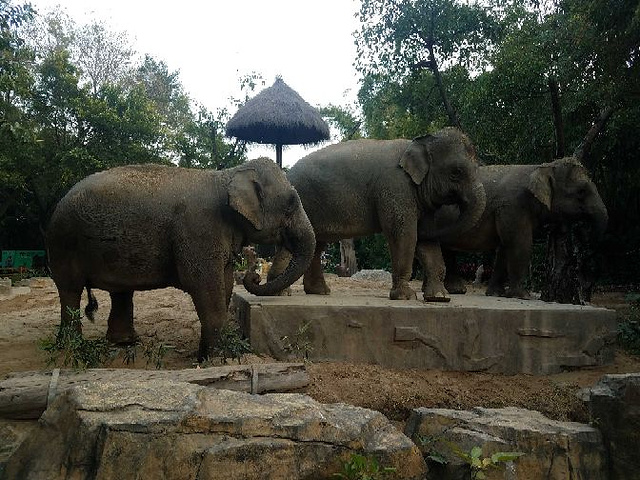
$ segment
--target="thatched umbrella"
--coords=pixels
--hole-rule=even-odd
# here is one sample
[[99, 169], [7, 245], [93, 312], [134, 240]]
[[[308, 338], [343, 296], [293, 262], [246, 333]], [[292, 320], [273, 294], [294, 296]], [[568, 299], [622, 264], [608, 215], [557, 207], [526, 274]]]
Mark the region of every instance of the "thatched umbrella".
[[329, 126], [322, 118], [317, 110], [310, 105], [296, 92], [287, 85], [281, 78], [277, 77], [274, 84], [246, 102], [229, 121], [226, 128], [226, 135], [253, 142], [276, 145], [276, 158], [278, 166], [282, 168], [282, 145], [313, 144], [330, 138]]

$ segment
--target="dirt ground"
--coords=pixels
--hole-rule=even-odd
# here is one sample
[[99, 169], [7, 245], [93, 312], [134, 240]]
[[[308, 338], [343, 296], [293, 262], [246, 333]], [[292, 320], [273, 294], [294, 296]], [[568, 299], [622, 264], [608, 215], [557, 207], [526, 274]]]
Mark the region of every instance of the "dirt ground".
[[[575, 394], [579, 389], [593, 384], [605, 373], [640, 372], [640, 357], [629, 356], [619, 351], [614, 364], [605, 367], [589, 368], [546, 376], [518, 375], [510, 376], [481, 373], [451, 372], [432, 370], [396, 370], [377, 366], [340, 363], [309, 363], [308, 368], [312, 382], [305, 392], [321, 402], [342, 402], [379, 410], [393, 420], [403, 421], [413, 407], [435, 407], [464, 409], [476, 406], [492, 407], [515, 406], [537, 410], [554, 419], [588, 422], [587, 413]], [[56, 288], [49, 279], [32, 279], [31, 288], [15, 288], [10, 296], [0, 294], [0, 379], [11, 372], [47, 369], [45, 355], [38, 347], [38, 340], [55, 335], [59, 319], [59, 307]], [[168, 288], [146, 292], [137, 292], [134, 297], [136, 328], [144, 342], [163, 342], [173, 346], [163, 358], [163, 368], [194, 368], [200, 328], [190, 296], [178, 290]], [[84, 333], [89, 338], [97, 338], [105, 335], [110, 298], [106, 292], [96, 291], [100, 306], [94, 324], [84, 319]], [[617, 309], [625, 307], [623, 293], [598, 293], [594, 298], [594, 305]], [[364, 284], [351, 279], [334, 277], [329, 280], [333, 291], [385, 286]], [[109, 367], [154, 368], [139, 354], [134, 365], [124, 365], [122, 357], [115, 358]], [[271, 359], [248, 355], [242, 362], [267, 362]]]

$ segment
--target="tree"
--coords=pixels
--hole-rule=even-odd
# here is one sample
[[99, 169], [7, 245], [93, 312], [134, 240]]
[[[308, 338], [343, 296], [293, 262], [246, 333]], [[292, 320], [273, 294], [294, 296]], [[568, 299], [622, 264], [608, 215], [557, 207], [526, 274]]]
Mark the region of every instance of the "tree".
[[[640, 269], [640, 263], [628, 261], [635, 256], [624, 253], [640, 249], [640, 231], [635, 227], [640, 219], [640, 165], [635, 160], [640, 141], [633, 133], [640, 118], [638, 58], [640, 54], [640, 9], [638, 1], [600, 0], [511, 0], [471, 3], [462, 7], [451, 1], [372, 0], [363, 2], [361, 11], [362, 27], [356, 35], [359, 56], [355, 63], [364, 76], [359, 95], [367, 134], [376, 138], [410, 137], [453, 123], [454, 115], [442, 100], [446, 97], [466, 131], [473, 139], [482, 160], [487, 163], [543, 163], [563, 154], [575, 152], [589, 169], [610, 211], [610, 235], [605, 239], [609, 256], [620, 258], [610, 270], [628, 277]], [[441, 82], [433, 70], [430, 55], [434, 52]], [[582, 242], [586, 236], [580, 232], [575, 242]], [[476, 25], [466, 21], [473, 16]], [[582, 265], [594, 263], [588, 259]]]
[[104, 22], [93, 20], [86, 24], [78, 25], [67, 13], [64, 9], [55, 8], [36, 18], [22, 29], [29, 45], [43, 58], [50, 57], [54, 52], [67, 51], [70, 57], [70, 61], [79, 71], [81, 85], [87, 84], [91, 93], [96, 96], [102, 88], [109, 84], [121, 84], [131, 77], [135, 53], [125, 32], [111, 31]]
[[132, 66], [134, 52], [130, 44], [126, 33], [109, 31], [103, 22], [94, 21], [75, 30], [75, 40], [72, 46], [73, 59], [82, 74], [83, 79], [88, 81], [92, 94], [96, 96], [102, 88], [108, 85], [116, 85], [121, 83], [130, 76], [129, 70]]
[[366, 76], [383, 74], [397, 80], [418, 69], [427, 68], [432, 74], [450, 125], [461, 127], [457, 110], [450, 100], [441, 73], [441, 58], [464, 65], [467, 69], [482, 68], [486, 61], [485, 52], [493, 48], [493, 44], [500, 34], [500, 24], [490, 14], [489, 10], [477, 4], [459, 3], [453, 0], [363, 0], [359, 15], [362, 26], [356, 37], [358, 52], [356, 67]]

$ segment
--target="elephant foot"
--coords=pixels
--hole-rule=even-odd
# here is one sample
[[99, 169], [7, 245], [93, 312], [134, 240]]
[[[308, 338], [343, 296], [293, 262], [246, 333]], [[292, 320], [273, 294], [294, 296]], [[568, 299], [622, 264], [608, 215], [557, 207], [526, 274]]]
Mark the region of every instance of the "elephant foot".
[[116, 345], [130, 345], [134, 344], [138, 342], [140, 338], [138, 334], [134, 331], [126, 332], [113, 332], [107, 331], [106, 337], [109, 342]]
[[310, 280], [305, 277], [303, 281], [304, 290], [306, 294], [325, 295], [329, 295], [331, 291], [324, 278]]
[[450, 302], [449, 292], [445, 287], [442, 282], [438, 281], [439, 282], [431, 282], [423, 283], [423, 298], [425, 302]]
[[485, 294], [487, 296], [507, 297], [504, 287], [498, 286], [489, 286], [486, 291]]
[[447, 291], [451, 294], [466, 294], [467, 291], [466, 284], [463, 278], [458, 276], [452, 276], [450, 277], [446, 277], [444, 284]]
[[509, 288], [506, 292], [504, 296], [511, 298], [517, 298], [526, 300], [530, 300], [531, 296], [529, 292], [521, 288], [512, 288], [514, 289]]
[[416, 292], [406, 283], [401, 284], [395, 288], [391, 289], [389, 296], [391, 300], [417, 300]]

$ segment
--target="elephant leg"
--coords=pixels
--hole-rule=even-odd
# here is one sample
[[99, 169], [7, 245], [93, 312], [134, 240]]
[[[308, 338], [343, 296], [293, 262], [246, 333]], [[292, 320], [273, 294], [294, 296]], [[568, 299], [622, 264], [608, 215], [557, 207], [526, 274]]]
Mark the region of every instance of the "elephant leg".
[[525, 245], [520, 244], [517, 248], [512, 248], [508, 249], [507, 262], [507, 275], [508, 273], [506, 296], [514, 298], [529, 299], [531, 294], [522, 286], [527, 275], [530, 263], [531, 253], [531, 244]]
[[[271, 266], [267, 275], [267, 281], [270, 281], [276, 278], [284, 272], [290, 261], [292, 257], [292, 255], [289, 251], [284, 248], [279, 248], [273, 258]], [[291, 288], [289, 287], [280, 292], [279, 295], [284, 296], [291, 296]]]
[[219, 338], [220, 331], [225, 325], [227, 318], [227, 311], [228, 299], [225, 297], [226, 293], [223, 284], [217, 287], [201, 288], [194, 291], [190, 292], [195, 308], [201, 324], [201, 333], [198, 354], [198, 361], [202, 362], [210, 357], [213, 348]]
[[392, 265], [392, 287], [389, 297], [392, 300], [414, 300], [417, 298], [414, 290], [410, 287], [409, 283], [411, 276], [413, 259], [416, 253], [417, 241], [417, 222], [415, 222], [413, 229], [396, 229], [393, 237], [386, 233], [391, 255]]
[[304, 291], [308, 294], [314, 294], [327, 295], [330, 293], [330, 289], [324, 277], [321, 261], [321, 255], [326, 247], [326, 243], [322, 242], [317, 242], [315, 252], [309, 268], [304, 275], [303, 281]]
[[425, 302], [444, 302], [451, 300], [444, 285], [445, 271], [445, 265], [440, 246], [438, 242], [419, 242], [416, 247], [416, 254], [423, 268], [423, 282], [422, 289]]
[[83, 287], [76, 289], [69, 289], [58, 287], [61, 311], [61, 322], [59, 330], [59, 334], [64, 329], [73, 326], [78, 333], [82, 333], [82, 323], [80, 320], [80, 306]]
[[229, 261], [226, 265], [224, 271], [225, 293], [225, 297], [227, 301], [227, 309], [228, 307], [233, 293], [234, 279], [234, 265], [232, 261]]
[[128, 291], [124, 292], [110, 292], [111, 302], [111, 310], [108, 319], [108, 327], [106, 337], [109, 342], [116, 344], [131, 344], [136, 342], [139, 338], [134, 328], [133, 321], [133, 291]]
[[507, 265], [507, 258], [504, 246], [499, 246], [497, 250], [492, 273], [486, 292], [486, 296], [506, 296], [505, 284], [506, 284], [508, 278]]
[[445, 251], [443, 254], [446, 272], [444, 283], [445, 287], [450, 294], [465, 294], [467, 290], [464, 278], [459, 274], [456, 261], [456, 253], [453, 251]]

